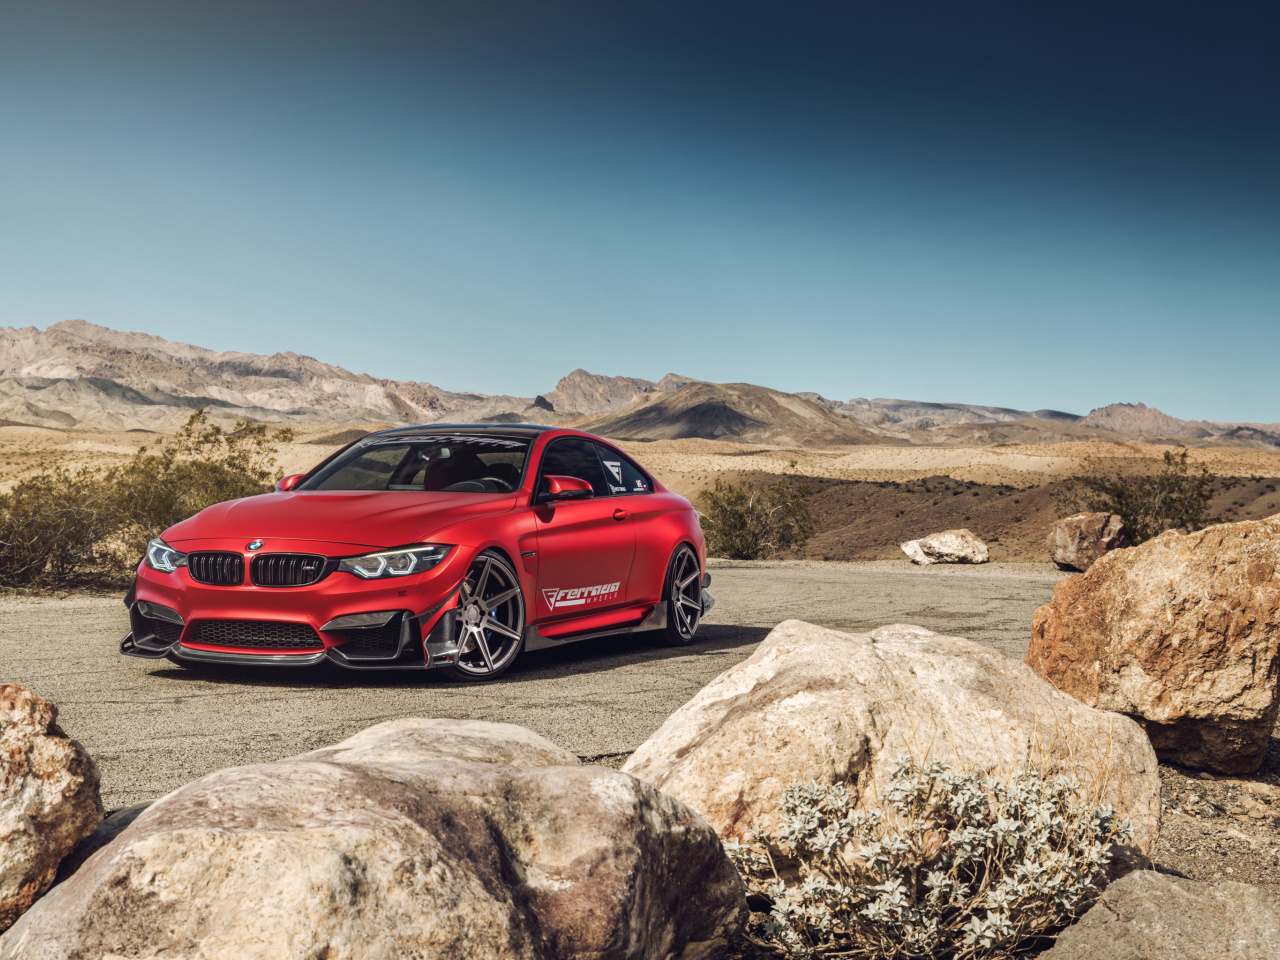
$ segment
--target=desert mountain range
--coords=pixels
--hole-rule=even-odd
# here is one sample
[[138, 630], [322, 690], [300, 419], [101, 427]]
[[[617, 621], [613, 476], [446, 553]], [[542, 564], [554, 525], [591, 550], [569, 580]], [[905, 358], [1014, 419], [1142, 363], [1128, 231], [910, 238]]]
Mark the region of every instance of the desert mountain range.
[[267, 422], [328, 421], [357, 425], [473, 421], [568, 423], [617, 439], [646, 440], [696, 438], [728, 439], [779, 446], [916, 443], [959, 445], [1054, 442], [1068, 439], [1161, 440], [1268, 447], [1280, 446], [1280, 423], [1230, 423], [1179, 420], [1142, 404], [1113, 403], [1082, 416], [1054, 410], [1029, 411], [966, 404], [859, 398], [834, 402], [814, 393], [791, 394], [752, 384], [714, 384], [671, 373], [656, 381], [574, 370], [543, 395], [527, 397], [448, 391], [425, 382], [388, 380], [354, 372], [291, 352], [268, 355], [216, 351], [140, 333], [118, 331], [72, 319], [41, 329], [0, 327], [0, 424], [99, 430], [167, 430], [200, 406], [221, 420], [244, 417]]

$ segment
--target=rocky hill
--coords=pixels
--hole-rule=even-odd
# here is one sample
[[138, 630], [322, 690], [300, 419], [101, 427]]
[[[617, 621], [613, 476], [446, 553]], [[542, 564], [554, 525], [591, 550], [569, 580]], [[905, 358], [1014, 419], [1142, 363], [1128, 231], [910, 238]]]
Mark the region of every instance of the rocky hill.
[[1078, 422], [1080, 426], [1100, 428], [1127, 435], [1147, 439], [1200, 440], [1204, 439], [1262, 443], [1280, 447], [1280, 423], [1237, 423], [1206, 421], [1192, 421], [1175, 418], [1142, 403], [1116, 403], [1092, 411]]
[[219, 413], [265, 420], [328, 418], [343, 421], [386, 421], [433, 420], [486, 399], [483, 395], [448, 392], [427, 383], [399, 382], [358, 374], [292, 352], [268, 356], [231, 352], [221, 353], [140, 333], [125, 333], [79, 321], [65, 321], [43, 330], [0, 328], [0, 418], [37, 425], [116, 429], [157, 424], [177, 411], [207, 406]]
[[800, 396], [749, 384], [715, 384], [696, 381], [671, 392], [650, 391], [622, 409], [575, 422], [575, 426], [608, 437], [633, 440], [656, 440], [693, 438], [728, 439], [785, 446], [831, 445], [903, 442]]
[[1116, 403], [1092, 411], [1084, 416], [1048, 409], [1032, 411], [957, 403], [932, 403], [908, 400], [855, 398], [845, 402], [829, 400], [814, 393], [796, 394], [825, 407], [914, 442], [982, 445], [1002, 442], [1045, 443], [1076, 439], [1204, 441], [1280, 447], [1280, 423], [1234, 423], [1180, 420], [1143, 404]]
[[1107, 429], [1117, 432], [1140, 436], [1155, 436], [1182, 439], [1200, 439], [1213, 436], [1216, 432], [1211, 424], [1205, 421], [1188, 421], [1175, 418], [1144, 404], [1115, 403], [1092, 411], [1080, 421], [1082, 425]]
[[1280, 447], [1280, 424], [1182, 421], [1142, 404], [1113, 404], [1081, 417], [1065, 412], [877, 398], [833, 401], [814, 393], [791, 394], [747, 384], [710, 384], [670, 372], [657, 381], [574, 370], [543, 395], [528, 397], [448, 391], [427, 382], [391, 380], [357, 373], [293, 352], [265, 355], [215, 351], [146, 334], [118, 331], [73, 319], [41, 329], [0, 327], [0, 424], [100, 430], [169, 430], [196, 408], [207, 407], [215, 419], [249, 418], [267, 422], [330, 421], [353, 424], [458, 421], [573, 423], [623, 438], [727, 438], [768, 443], [858, 443], [901, 440], [915, 443], [986, 445], [1005, 442], [1052, 442], [1065, 439], [1146, 439]]
[[843, 402], [830, 400], [813, 393], [797, 394], [836, 412], [853, 417], [870, 425], [903, 431], [924, 430], [945, 425], [1006, 422], [1033, 419], [1042, 419], [1072, 424], [1080, 419], [1078, 415], [1051, 410], [1027, 411], [1008, 408], [955, 403], [938, 403], [882, 398], [870, 399], [856, 398]]
[[621, 377], [605, 377], [578, 370], [565, 377], [545, 396], [523, 397], [447, 391], [425, 382], [390, 380], [357, 373], [291, 352], [267, 356], [235, 352], [222, 353], [145, 334], [118, 331], [73, 319], [46, 328], [0, 328], [0, 422], [63, 428], [102, 429], [153, 429], [167, 427], [193, 409], [208, 406], [215, 417], [246, 417], [263, 421], [324, 420], [358, 423], [381, 422], [401, 423], [451, 420], [555, 422], [624, 406], [646, 391], [676, 389], [690, 378], [669, 374], [659, 382]]

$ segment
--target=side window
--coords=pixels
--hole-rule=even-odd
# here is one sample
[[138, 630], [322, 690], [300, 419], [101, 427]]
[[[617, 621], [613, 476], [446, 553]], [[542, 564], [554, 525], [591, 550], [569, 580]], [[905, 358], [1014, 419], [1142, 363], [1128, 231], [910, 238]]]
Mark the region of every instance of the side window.
[[608, 496], [610, 492], [594, 445], [590, 441], [574, 438], [563, 438], [552, 442], [543, 455], [541, 473], [544, 478], [548, 475], [572, 476], [591, 483], [595, 497]]
[[624, 495], [652, 492], [652, 485], [649, 479], [627, 459], [616, 452], [602, 446], [596, 446], [605, 470], [605, 479], [613, 495]]

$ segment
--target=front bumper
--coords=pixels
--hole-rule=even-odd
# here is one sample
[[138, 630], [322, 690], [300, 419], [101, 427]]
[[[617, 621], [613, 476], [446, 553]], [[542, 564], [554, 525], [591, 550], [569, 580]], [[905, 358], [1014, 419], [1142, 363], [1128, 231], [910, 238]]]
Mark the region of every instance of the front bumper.
[[[332, 572], [314, 584], [288, 587], [259, 587], [249, 581], [233, 586], [215, 586], [194, 581], [185, 567], [167, 575], [141, 564], [134, 587], [125, 599], [130, 611], [130, 632], [119, 645], [121, 654], [149, 659], [167, 658], [177, 663], [197, 663], [305, 666], [328, 661], [350, 669], [428, 669], [456, 663], [457, 652], [452, 614], [469, 561], [468, 550], [456, 548], [430, 571], [401, 579], [365, 580], [348, 573]], [[362, 627], [341, 627], [343, 618], [377, 611], [388, 614], [384, 622]], [[300, 543], [277, 545], [279, 552], [320, 553], [313, 545]], [[226, 550], [229, 545], [200, 543], [200, 550]]]

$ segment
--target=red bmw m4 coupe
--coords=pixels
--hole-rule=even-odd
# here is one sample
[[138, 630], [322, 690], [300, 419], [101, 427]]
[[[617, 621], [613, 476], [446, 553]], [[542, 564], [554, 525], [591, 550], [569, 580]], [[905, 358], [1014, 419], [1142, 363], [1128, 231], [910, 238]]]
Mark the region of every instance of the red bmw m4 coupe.
[[606, 635], [653, 631], [669, 644], [688, 644], [714, 601], [706, 591], [705, 541], [691, 503], [666, 489], [632, 459], [605, 441], [578, 431], [525, 424], [420, 426], [372, 433], [337, 452], [307, 473], [283, 478], [274, 493], [217, 504], [172, 527], [151, 543], [127, 598], [131, 630], [119, 647], [125, 655], [190, 662], [303, 666], [327, 660], [347, 668], [439, 669], [456, 680], [487, 680], [501, 675], [521, 652]]

